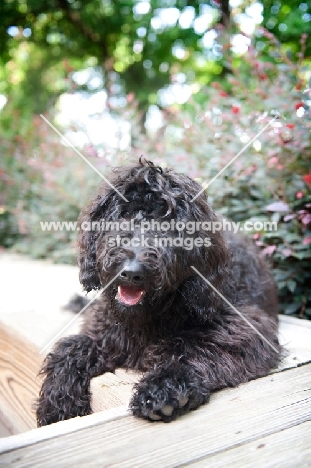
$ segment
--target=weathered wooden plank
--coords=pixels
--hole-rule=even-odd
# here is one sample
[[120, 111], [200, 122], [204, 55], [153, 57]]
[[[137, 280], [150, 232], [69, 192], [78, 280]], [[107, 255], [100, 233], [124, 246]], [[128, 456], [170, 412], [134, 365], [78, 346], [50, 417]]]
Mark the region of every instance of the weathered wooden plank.
[[10, 424], [9, 422], [6, 426], [5, 421], [3, 421], [1, 415], [1, 411], [0, 413], [0, 438], [2, 438], [10, 436], [14, 433], [12, 431], [10, 428]]
[[[90, 467], [94, 466], [126, 468], [142, 466], [147, 467], [174, 467], [184, 465], [203, 457], [211, 456], [298, 425], [310, 420], [311, 396], [311, 363], [300, 367], [274, 374], [242, 385], [235, 389], [227, 389], [217, 393], [213, 396], [210, 403], [170, 424], [159, 422], [151, 423], [126, 416], [110, 420], [104, 423], [58, 436], [62, 423], [54, 424], [54, 435], [45, 440], [40, 440], [40, 428], [36, 431], [38, 435], [38, 442], [21, 446], [21, 436], [13, 436], [0, 444], [0, 450], [5, 451], [0, 457], [0, 461], [4, 466], [21, 467], [50, 467], [70, 465], [77, 467]], [[258, 459], [258, 467], [263, 466]], [[290, 454], [291, 445], [288, 449]]]
[[299, 319], [282, 315], [283, 316], [279, 316], [279, 336], [280, 342], [285, 348], [288, 354], [280, 364], [277, 370], [281, 370], [297, 366], [306, 362], [311, 362], [311, 321], [303, 320], [299, 320]]
[[115, 408], [97, 413], [82, 417], [78, 417], [61, 422], [42, 427], [38, 429], [33, 429], [21, 434], [14, 435], [0, 440], [0, 454], [19, 448], [30, 446], [33, 444], [58, 437], [68, 434], [73, 434], [78, 431], [105, 423], [109, 421], [113, 421], [130, 415], [126, 406], [121, 407]]
[[[0, 282], [3, 292], [0, 305], [0, 320], [11, 330], [18, 332], [26, 341], [32, 343], [40, 351], [74, 316], [69, 312], [62, 309], [72, 295], [82, 289], [78, 279], [78, 268], [68, 265], [54, 265], [51, 261], [33, 260], [20, 255], [14, 255], [0, 252]], [[74, 326], [67, 329], [64, 334], [68, 335], [77, 331], [78, 321]]]
[[[39, 355], [40, 351], [70, 320], [74, 316], [70, 312], [64, 311], [61, 307], [68, 302], [71, 294], [80, 289], [77, 268], [66, 265], [55, 265], [47, 261], [35, 261], [23, 256], [9, 254], [1, 252], [0, 257], [1, 266], [0, 271], [0, 282], [3, 292], [0, 305], [0, 424], [4, 429], [5, 433], [16, 434], [37, 427], [33, 407], [33, 403], [38, 395], [40, 387], [40, 380], [37, 376], [43, 359], [47, 351]], [[77, 332], [79, 320], [64, 332], [68, 334]]]
[[269, 468], [274, 468], [278, 467], [283, 468], [287, 467], [294, 468], [304, 468], [311, 467], [311, 421], [298, 425], [256, 440], [204, 458], [186, 465], [192, 468], [204, 468], [208, 467], [215, 468], [239, 468], [243, 467], [252, 468], [260, 467]]
[[133, 385], [140, 380], [140, 374], [133, 371], [126, 371], [123, 369], [117, 369], [115, 374], [107, 373], [101, 376], [95, 378], [91, 380], [92, 410], [95, 412], [103, 411], [108, 409], [117, 407], [123, 405], [128, 405], [133, 391]]
[[[139, 380], [140, 376], [132, 372], [127, 372], [119, 368], [115, 375], [108, 373], [93, 379], [91, 383], [92, 403], [92, 407], [93, 411], [102, 411], [109, 408], [128, 404], [132, 393], [133, 384]], [[303, 363], [311, 362], [311, 322], [284, 316], [279, 316], [280, 322], [279, 331], [281, 343], [286, 346], [287, 354], [283, 361], [279, 365], [278, 369], [274, 369], [271, 373], [278, 371], [296, 367]]]
[[32, 408], [40, 387], [39, 379], [37, 377], [41, 359], [35, 346], [31, 343], [27, 342], [16, 332], [13, 333], [0, 322], [0, 366], [1, 370], [0, 375], [0, 418], [2, 423], [10, 434], [14, 434], [28, 430], [36, 427], [36, 421]]

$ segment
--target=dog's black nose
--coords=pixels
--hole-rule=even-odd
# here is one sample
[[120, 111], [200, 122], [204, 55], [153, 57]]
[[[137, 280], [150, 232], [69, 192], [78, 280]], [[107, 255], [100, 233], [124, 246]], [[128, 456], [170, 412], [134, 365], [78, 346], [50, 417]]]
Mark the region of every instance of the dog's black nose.
[[125, 281], [130, 282], [138, 286], [142, 285], [145, 277], [145, 274], [143, 266], [138, 262], [134, 260], [129, 262], [125, 263], [125, 268], [123, 272], [120, 274], [120, 278]]

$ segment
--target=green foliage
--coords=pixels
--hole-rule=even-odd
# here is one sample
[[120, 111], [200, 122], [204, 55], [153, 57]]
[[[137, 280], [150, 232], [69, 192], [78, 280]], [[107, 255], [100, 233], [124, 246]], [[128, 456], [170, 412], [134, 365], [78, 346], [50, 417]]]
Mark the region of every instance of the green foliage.
[[[58, 96], [67, 91], [72, 72], [81, 70], [90, 66], [99, 69], [103, 79], [96, 90], [88, 84], [82, 86], [90, 93], [102, 88], [103, 82], [109, 96], [122, 95], [134, 92], [140, 108], [146, 112], [149, 105], [158, 103], [158, 91], [171, 83], [171, 77], [182, 71], [187, 83], [207, 84], [214, 79], [220, 79], [225, 82], [225, 76], [231, 71], [226, 60], [227, 51], [223, 39], [224, 27], [217, 24], [227, 10], [228, 2], [194, 0], [190, 3], [183, 0], [152, 0], [144, 2], [137, 0], [119, 0], [113, 1], [91, 0], [84, 2], [73, 0], [13, 0], [0, 3], [0, 79], [0, 91], [10, 98], [12, 108], [17, 109], [28, 115], [45, 112], [51, 108]], [[263, 25], [284, 44], [284, 51], [295, 59], [301, 33], [310, 33], [310, 7], [305, 3], [299, 1], [292, 4], [277, 0], [263, 0]], [[247, 16], [247, 8], [254, 4], [247, 0], [231, 10], [232, 19], [228, 30], [231, 34], [239, 32], [239, 16]], [[258, 47], [264, 48], [267, 61], [270, 56], [269, 46], [265, 37], [257, 37]], [[215, 32], [216, 42], [205, 41], [205, 33]], [[309, 37], [306, 43], [306, 55], [310, 55], [311, 47]]]
[[306, 56], [310, 56], [311, 52], [311, 10], [309, 2], [300, 0], [283, 1], [277, 0], [263, 0], [263, 26], [269, 30], [273, 35], [274, 37], [278, 38], [284, 49], [292, 56], [300, 50], [299, 41], [302, 34], [308, 35], [306, 51]]
[[[197, 33], [193, 25], [181, 28], [177, 18], [187, 9], [191, 9], [194, 19], [208, 9], [213, 25], [219, 17], [219, 10], [215, 2], [211, 2], [212, 6], [205, 5], [199, 0], [191, 2], [191, 7], [183, 1], [153, 0], [149, 3], [132, 0], [105, 1], [95, 0], [86, 2], [61, 0], [48, 1], [44, 0], [14, 0], [0, 4], [0, 32], [2, 39], [0, 49], [1, 64], [8, 78], [7, 85], [0, 91], [10, 95], [17, 91], [19, 95], [15, 101], [15, 107], [31, 113], [39, 113], [48, 110], [56, 97], [66, 90], [66, 67], [64, 61], [75, 71], [86, 67], [89, 60], [101, 70], [109, 96], [121, 82], [123, 93], [134, 92], [142, 108], [156, 101], [157, 91], [170, 83], [170, 76], [181, 69], [192, 78], [195, 69], [199, 78], [206, 74], [206, 68], [197, 65], [197, 58], [202, 55], [204, 47], [201, 40], [203, 33]], [[168, 7], [176, 16], [176, 20], [163, 21]], [[39, 95], [39, 100], [33, 97]], [[210, 25], [206, 23], [206, 30]]]
[[302, 181], [297, 178], [290, 178], [286, 188], [286, 193], [288, 201], [288, 211], [286, 214], [280, 213], [275, 213], [275, 217], [279, 219], [277, 232], [264, 235], [259, 243], [266, 246], [263, 251], [272, 256], [275, 269], [275, 277], [278, 283], [279, 293], [281, 300], [281, 308], [287, 314], [294, 314], [301, 317], [305, 315], [306, 317], [311, 318], [311, 301], [310, 288], [311, 274], [310, 270], [311, 252], [311, 192], [310, 187], [303, 187], [303, 191], [296, 191]]

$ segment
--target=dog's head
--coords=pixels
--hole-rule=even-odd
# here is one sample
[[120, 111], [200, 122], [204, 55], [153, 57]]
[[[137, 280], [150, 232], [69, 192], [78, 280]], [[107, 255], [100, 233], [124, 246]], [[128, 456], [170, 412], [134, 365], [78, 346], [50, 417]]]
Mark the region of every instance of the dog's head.
[[[103, 288], [116, 309], [127, 313], [135, 311], [159, 309], [165, 300], [167, 304], [170, 298], [178, 291], [182, 294], [183, 285], [189, 284], [189, 279], [193, 277], [202, 285], [191, 266], [193, 266], [217, 287], [225, 272], [227, 253], [225, 242], [221, 233], [205, 229], [202, 223], [215, 222], [217, 218], [208, 204], [204, 193], [193, 199], [201, 190], [201, 186], [189, 177], [169, 169], [162, 169], [147, 161], [140, 160], [137, 166], [116, 168], [109, 181], [101, 184], [95, 197], [79, 216], [79, 254], [80, 280], [86, 291]], [[219, 302], [214, 293], [210, 291], [210, 304]]]

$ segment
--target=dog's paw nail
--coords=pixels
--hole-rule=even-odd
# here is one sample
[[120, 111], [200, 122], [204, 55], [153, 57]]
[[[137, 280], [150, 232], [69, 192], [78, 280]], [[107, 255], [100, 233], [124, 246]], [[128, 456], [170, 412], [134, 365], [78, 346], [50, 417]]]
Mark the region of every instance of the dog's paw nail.
[[186, 405], [189, 399], [188, 397], [184, 396], [182, 397], [180, 397], [178, 401], [179, 403], [179, 407], [181, 408]]
[[166, 416], [171, 416], [174, 410], [174, 407], [170, 405], [166, 405], [161, 408], [161, 410], [162, 414]]
[[150, 412], [148, 416], [149, 416], [149, 418], [155, 421], [160, 420], [161, 420], [161, 416], [156, 414], [152, 412]]

